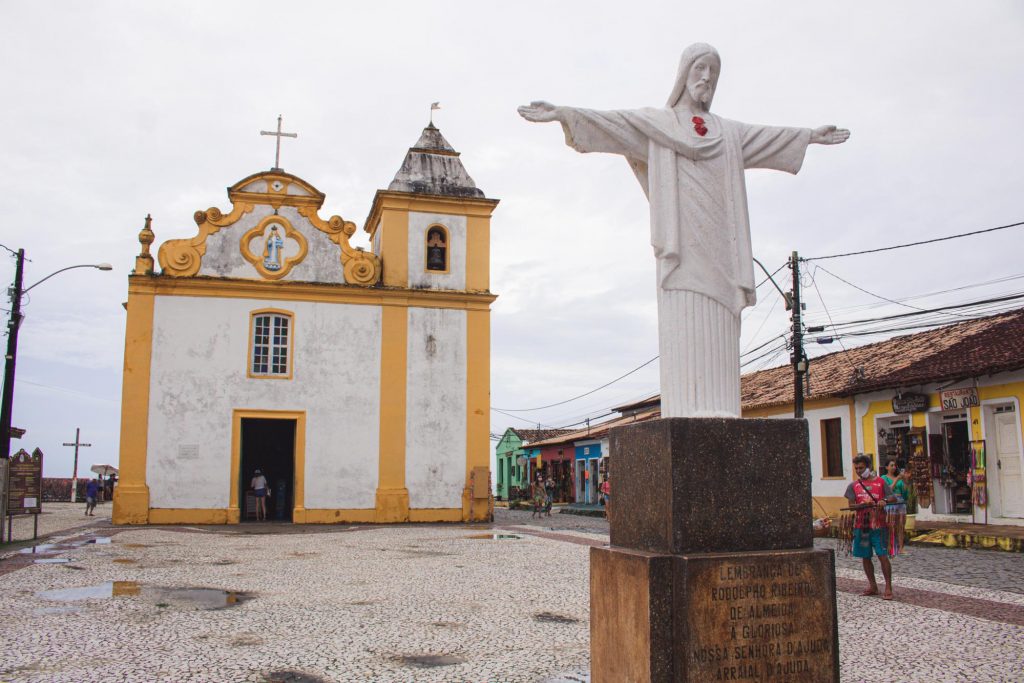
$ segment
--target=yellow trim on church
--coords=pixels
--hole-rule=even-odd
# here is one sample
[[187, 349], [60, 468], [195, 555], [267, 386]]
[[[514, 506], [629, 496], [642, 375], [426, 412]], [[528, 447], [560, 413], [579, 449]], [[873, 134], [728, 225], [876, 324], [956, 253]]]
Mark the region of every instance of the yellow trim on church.
[[131, 283], [141, 280], [149, 280], [150, 276], [130, 275], [129, 294], [126, 306], [127, 313], [122, 393], [119, 469], [119, 482], [115, 489], [112, 520], [116, 524], [149, 524], [149, 490], [146, 478], [149, 403], [155, 297], [151, 291], [132, 291]]
[[295, 433], [293, 451], [294, 464], [293, 521], [300, 524], [305, 515], [304, 499], [306, 411], [243, 409], [233, 409], [232, 416], [230, 475], [230, 487], [228, 515], [228, 521], [219, 523], [236, 523], [240, 521], [241, 509], [240, 504], [241, 496], [240, 487], [243, 477], [241, 470], [241, 435], [243, 419], [272, 419], [295, 420]]
[[489, 294], [439, 290], [421, 290], [353, 287], [344, 285], [281, 281], [240, 280], [221, 278], [175, 278], [156, 275], [134, 279], [129, 282], [129, 292], [155, 294], [165, 296], [270, 299], [280, 301], [294, 301], [436, 308], [475, 310], [487, 310], [497, 297]]
[[379, 433], [379, 463], [378, 486], [376, 493], [376, 521], [382, 523], [410, 521], [409, 495], [406, 485], [407, 368], [408, 364], [408, 307], [394, 305], [383, 306], [381, 325], [381, 349]]

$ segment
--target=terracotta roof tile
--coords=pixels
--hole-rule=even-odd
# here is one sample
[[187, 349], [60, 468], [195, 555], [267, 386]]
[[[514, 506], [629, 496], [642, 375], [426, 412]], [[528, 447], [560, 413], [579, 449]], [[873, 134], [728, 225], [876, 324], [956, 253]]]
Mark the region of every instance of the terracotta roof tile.
[[[811, 360], [809, 365], [810, 387], [808, 398], [841, 397], [889, 388], [897, 388], [976, 377], [1024, 368], [1024, 308], [1010, 312], [938, 328], [825, 355]], [[741, 379], [741, 401], [744, 409], [790, 404], [793, 399], [793, 376], [791, 366], [787, 365], [745, 375]]]

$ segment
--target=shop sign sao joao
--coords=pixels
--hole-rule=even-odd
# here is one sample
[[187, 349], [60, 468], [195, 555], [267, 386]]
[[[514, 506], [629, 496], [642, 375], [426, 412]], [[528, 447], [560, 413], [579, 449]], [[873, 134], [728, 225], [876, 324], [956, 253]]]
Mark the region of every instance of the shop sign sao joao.
[[969, 387], [963, 388], [943, 390], [940, 394], [941, 408], [944, 410], [957, 410], [980, 406], [980, 401], [976, 387]]

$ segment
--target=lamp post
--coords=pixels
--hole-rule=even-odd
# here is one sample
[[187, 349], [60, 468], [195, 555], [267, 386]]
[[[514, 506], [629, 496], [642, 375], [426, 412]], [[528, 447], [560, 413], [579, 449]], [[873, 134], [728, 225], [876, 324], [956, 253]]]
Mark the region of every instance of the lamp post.
[[2, 398], [0, 402], [0, 458], [8, 459], [10, 455], [11, 425], [16, 364], [18, 334], [23, 317], [21, 311], [21, 302], [23, 295], [45, 281], [60, 273], [77, 268], [94, 268], [105, 271], [113, 270], [109, 263], [74, 265], [55, 271], [28, 287], [22, 289], [25, 254], [24, 249], [19, 249], [16, 254], [16, 267], [14, 284], [10, 291], [11, 303], [11, 310], [8, 326], [8, 337]]

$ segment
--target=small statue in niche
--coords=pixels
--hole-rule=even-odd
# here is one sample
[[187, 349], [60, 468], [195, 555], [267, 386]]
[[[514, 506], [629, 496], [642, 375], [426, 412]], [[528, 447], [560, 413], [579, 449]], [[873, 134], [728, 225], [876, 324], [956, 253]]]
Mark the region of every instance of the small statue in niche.
[[281, 269], [283, 265], [282, 260], [282, 253], [284, 244], [284, 240], [279, 234], [277, 225], [272, 225], [270, 233], [266, 239], [265, 248], [263, 253], [264, 259], [263, 264], [265, 269], [269, 271], [277, 271]]
[[445, 231], [436, 227], [429, 230], [427, 236], [427, 261], [426, 266], [427, 270], [438, 271], [447, 271], [447, 241]]

